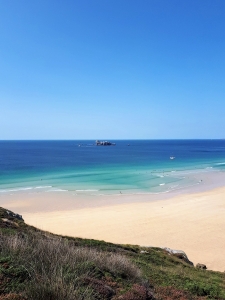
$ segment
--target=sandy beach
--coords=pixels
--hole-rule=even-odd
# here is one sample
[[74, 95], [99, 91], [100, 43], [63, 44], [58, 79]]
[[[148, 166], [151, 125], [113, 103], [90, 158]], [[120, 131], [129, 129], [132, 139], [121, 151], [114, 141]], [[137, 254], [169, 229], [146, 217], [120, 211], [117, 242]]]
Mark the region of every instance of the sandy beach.
[[206, 264], [208, 269], [219, 271], [225, 271], [225, 260], [223, 252], [225, 245], [225, 187], [218, 187], [211, 190], [192, 193], [168, 194], [161, 198], [156, 195], [141, 194], [137, 195], [104, 196], [93, 199], [93, 196], [74, 195], [70, 193], [31, 193], [5, 195], [0, 197], [0, 205], [23, 215], [24, 220], [29, 224], [54, 233], [78, 237], [98, 239], [121, 244], [136, 244], [146, 246], [168, 247], [185, 251], [192, 262]]

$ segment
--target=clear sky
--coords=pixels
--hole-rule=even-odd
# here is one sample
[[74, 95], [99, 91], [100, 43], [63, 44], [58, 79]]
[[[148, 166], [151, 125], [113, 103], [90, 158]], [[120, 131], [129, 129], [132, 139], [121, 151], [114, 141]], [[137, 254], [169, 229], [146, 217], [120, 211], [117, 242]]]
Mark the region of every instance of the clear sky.
[[0, 139], [132, 139], [191, 138], [225, 138], [225, 0], [77, 0], [0, 0]]

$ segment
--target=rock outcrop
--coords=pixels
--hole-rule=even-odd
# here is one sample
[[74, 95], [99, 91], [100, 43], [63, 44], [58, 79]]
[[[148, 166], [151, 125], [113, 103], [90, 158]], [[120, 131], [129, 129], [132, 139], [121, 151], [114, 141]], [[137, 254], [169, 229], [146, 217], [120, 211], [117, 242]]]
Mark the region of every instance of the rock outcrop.
[[23, 219], [22, 216], [11, 211], [0, 207], [0, 227], [3, 228], [12, 228], [17, 229], [21, 224], [25, 224]]
[[198, 263], [196, 266], [196, 268], [203, 269], [201, 270], [206, 270], [207, 269], [206, 265]]
[[9, 217], [16, 218], [16, 219], [24, 221], [22, 217], [23, 216], [18, 214], [11, 212], [13, 211], [6, 210], [6, 214], [7, 213]]
[[180, 259], [193, 266], [194, 265], [193, 262], [190, 261], [187, 256], [185, 252], [181, 250], [175, 250], [167, 247], [163, 247], [165, 248], [161, 248], [163, 249], [170, 254]]

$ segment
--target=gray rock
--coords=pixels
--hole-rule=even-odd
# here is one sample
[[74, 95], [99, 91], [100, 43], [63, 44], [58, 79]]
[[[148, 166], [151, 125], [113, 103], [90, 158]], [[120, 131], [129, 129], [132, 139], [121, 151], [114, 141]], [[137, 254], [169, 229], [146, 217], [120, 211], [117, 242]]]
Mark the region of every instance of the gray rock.
[[24, 221], [22, 217], [22, 215], [16, 214], [10, 211], [6, 210], [7, 214], [11, 217], [16, 218], [16, 219]]
[[193, 262], [190, 261], [187, 256], [185, 252], [181, 250], [175, 250], [167, 247], [163, 247], [165, 248], [161, 248], [163, 249], [172, 255], [180, 259], [193, 266], [194, 265]]
[[196, 268], [203, 269], [201, 270], [206, 270], [207, 269], [206, 265], [198, 263], [196, 266]]

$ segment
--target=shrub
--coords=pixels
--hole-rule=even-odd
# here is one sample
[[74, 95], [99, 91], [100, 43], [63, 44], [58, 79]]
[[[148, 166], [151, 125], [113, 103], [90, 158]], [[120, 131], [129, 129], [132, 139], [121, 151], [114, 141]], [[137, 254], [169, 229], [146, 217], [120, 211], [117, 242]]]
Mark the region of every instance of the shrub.
[[218, 297], [220, 294], [220, 290], [219, 290], [217, 285], [211, 284], [209, 283], [189, 282], [187, 283], [186, 284], [186, 289], [190, 291], [190, 292], [195, 294], [199, 296], [203, 296]]

